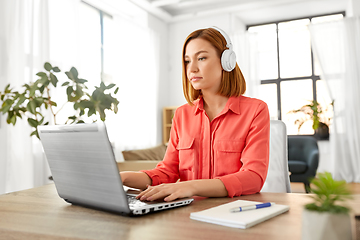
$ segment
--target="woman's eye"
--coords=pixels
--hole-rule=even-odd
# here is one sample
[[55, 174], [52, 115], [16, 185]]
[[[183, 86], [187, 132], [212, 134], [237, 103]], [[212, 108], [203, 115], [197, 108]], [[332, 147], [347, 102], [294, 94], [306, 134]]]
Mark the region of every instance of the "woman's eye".
[[207, 58], [203, 57], [201, 57], [197, 60], [202, 61], [206, 59]]
[[190, 63], [190, 61], [189, 60], [185, 60], [184, 62], [186, 65]]

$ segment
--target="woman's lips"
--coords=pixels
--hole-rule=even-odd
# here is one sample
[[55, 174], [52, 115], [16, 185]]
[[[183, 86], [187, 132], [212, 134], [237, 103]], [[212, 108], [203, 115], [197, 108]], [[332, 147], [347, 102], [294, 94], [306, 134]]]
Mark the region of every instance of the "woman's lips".
[[195, 82], [203, 78], [199, 77], [192, 77], [191, 80], [193, 82]]

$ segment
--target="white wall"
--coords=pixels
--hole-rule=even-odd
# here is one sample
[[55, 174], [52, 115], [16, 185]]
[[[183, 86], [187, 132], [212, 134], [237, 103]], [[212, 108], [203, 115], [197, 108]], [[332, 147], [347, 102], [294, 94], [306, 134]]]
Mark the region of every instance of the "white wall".
[[347, 17], [360, 16], [360, 0], [348, 0], [348, 4], [346, 12]]

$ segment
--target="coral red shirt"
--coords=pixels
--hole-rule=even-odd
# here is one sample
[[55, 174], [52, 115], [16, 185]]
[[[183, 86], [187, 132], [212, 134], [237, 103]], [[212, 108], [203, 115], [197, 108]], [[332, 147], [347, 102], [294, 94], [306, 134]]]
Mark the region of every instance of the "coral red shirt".
[[226, 188], [229, 197], [256, 193], [260, 191], [266, 178], [269, 160], [269, 146], [270, 124], [268, 109], [266, 103], [257, 99], [242, 96], [229, 98], [223, 111], [210, 122], [203, 106], [203, 99], [196, 100], [193, 106], [186, 104], [176, 109], [173, 120], [169, 143], [164, 158], [155, 169], [143, 171], [152, 179], [152, 185], [175, 182], [179, 179], [183, 181], [198, 179], [220, 179]]

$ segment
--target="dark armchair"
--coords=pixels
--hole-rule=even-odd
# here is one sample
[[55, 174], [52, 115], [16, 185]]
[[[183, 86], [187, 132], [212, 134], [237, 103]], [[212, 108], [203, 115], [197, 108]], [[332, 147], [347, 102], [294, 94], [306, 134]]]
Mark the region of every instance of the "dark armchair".
[[291, 182], [300, 182], [304, 183], [306, 192], [308, 193], [310, 184], [309, 179], [315, 177], [318, 166], [319, 160], [319, 152], [317, 142], [315, 138], [310, 136], [288, 136], [288, 159], [289, 171], [291, 172], [290, 179]]

